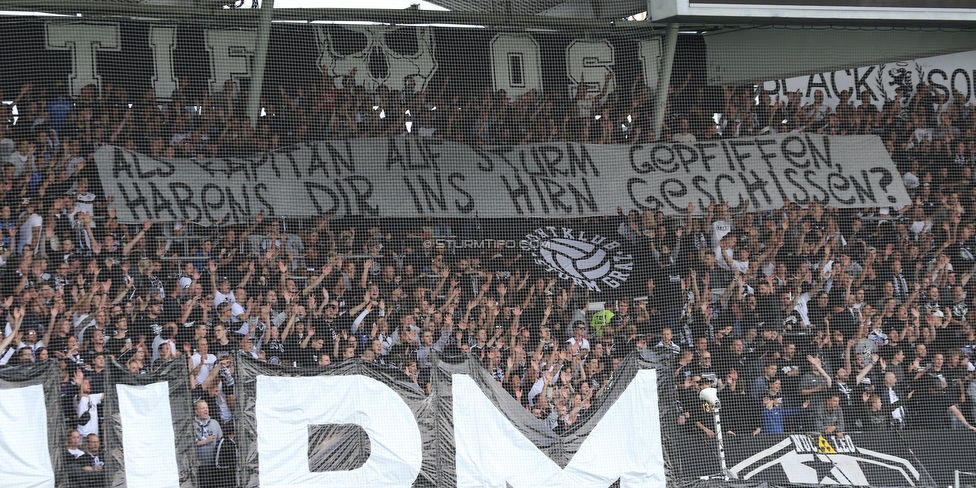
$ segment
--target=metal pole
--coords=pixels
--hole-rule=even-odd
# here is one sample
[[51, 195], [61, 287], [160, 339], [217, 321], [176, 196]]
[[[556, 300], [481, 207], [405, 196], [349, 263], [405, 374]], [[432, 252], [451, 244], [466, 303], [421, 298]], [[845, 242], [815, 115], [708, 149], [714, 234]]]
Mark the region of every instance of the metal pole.
[[257, 35], [254, 62], [254, 71], [251, 83], [248, 99], [248, 114], [250, 118], [251, 128], [256, 127], [260, 114], [261, 107], [260, 102], [265, 72], [267, 54], [274, 3], [274, 0], [263, 0], [261, 4], [261, 15]]
[[724, 451], [723, 440], [723, 435], [720, 420], [720, 416], [719, 412], [720, 408], [720, 402], [716, 401], [712, 408], [714, 418], [717, 449], [719, 458], [721, 472], [723, 477], [727, 482], [730, 478], [730, 473], [727, 467]]
[[661, 63], [662, 63], [656, 94], [653, 116], [653, 129], [657, 138], [661, 139], [666, 107], [675, 51], [679, 28], [678, 24], [668, 24], [665, 39], [664, 51]]

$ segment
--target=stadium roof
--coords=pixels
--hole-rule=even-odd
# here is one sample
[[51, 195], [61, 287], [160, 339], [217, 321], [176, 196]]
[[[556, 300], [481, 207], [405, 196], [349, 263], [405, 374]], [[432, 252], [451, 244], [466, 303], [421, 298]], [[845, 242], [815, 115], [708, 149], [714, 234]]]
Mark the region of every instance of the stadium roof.
[[[707, 81], [712, 84], [747, 83], [925, 57], [976, 49], [976, 2], [969, 0], [598, 0], [427, 0], [450, 11], [441, 14], [468, 16], [476, 24], [480, 15], [485, 23], [536, 26], [547, 25], [572, 28], [659, 29], [668, 23], [704, 35], [707, 45]], [[645, 22], [608, 22], [645, 12], [649, 14]]]
[[816, 24], [880, 26], [944, 27], [976, 27], [976, 3], [971, 0], [649, 0], [649, 16], [653, 21], [688, 22], [719, 21], [723, 23], [753, 23]]
[[[361, 2], [353, 4], [331, 0], [310, 0], [298, 3], [282, 1], [292, 7], [300, 4], [302, 8], [275, 8], [274, 18], [279, 21], [344, 20], [373, 20], [384, 23], [408, 23], [483, 20], [482, 25], [494, 27], [550, 24], [564, 26], [572, 22], [581, 27], [608, 26], [613, 22], [647, 12], [645, 27], [679, 24], [684, 28], [703, 32], [762, 25], [813, 25], [883, 27], [976, 28], [976, 3], [972, 0], [617, 0], [424, 0], [404, 9], [405, 2], [380, 3], [384, 8], [375, 8], [376, 3]], [[144, 20], [155, 18], [194, 18], [194, 14], [208, 11], [207, 21], [245, 23], [257, 17], [260, 9], [246, 7], [259, 6], [272, 0], [0, 0], [0, 12], [36, 12], [63, 15], [138, 17]], [[429, 10], [431, 5], [447, 10]], [[228, 4], [243, 8], [227, 8]]]
[[[275, 8], [273, 14], [274, 22], [372, 22], [402, 25], [435, 25], [480, 26], [502, 30], [538, 29], [596, 35], [626, 33], [639, 36], [661, 33], [666, 24], [704, 36], [707, 47], [707, 82], [711, 84], [739, 84], [874, 65], [976, 49], [976, 3], [968, 0], [523, 0], [427, 0], [447, 11], [418, 8], [377, 9], [373, 8]], [[91, 1], [63, 0], [0, 0], [0, 12], [34, 12], [105, 20], [138, 19], [144, 21], [191, 21], [231, 27], [256, 27], [262, 8], [224, 8], [230, 0], [117, 0]], [[649, 12], [644, 21], [618, 21], [645, 11]], [[331, 0], [317, 0], [308, 5], [339, 5]], [[234, 0], [249, 5], [270, 0]]]
[[503, 13], [511, 15], [534, 15], [583, 19], [623, 19], [647, 11], [647, 0], [487, 0], [427, 0], [431, 3], [455, 11], [490, 13]]

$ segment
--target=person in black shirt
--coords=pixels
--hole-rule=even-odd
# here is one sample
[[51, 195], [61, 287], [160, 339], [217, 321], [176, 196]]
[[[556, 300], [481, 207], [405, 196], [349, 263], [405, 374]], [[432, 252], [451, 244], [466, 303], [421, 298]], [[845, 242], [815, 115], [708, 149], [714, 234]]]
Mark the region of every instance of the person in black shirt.
[[375, 285], [379, 287], [381, 297], [389, 300], [392, 296], [393, 291], [400, 287], [401, 281], [400, 277], [396, 273], [396, 269], [392, 264], [388, 264], [383, 267], [380, 277], [372, 282]]
[[193, 334], [193, 326], [182, 326], [182, 324], [195, 324], [206, 323], [210, 314], [213, 310], [212, 305], [203, 296], [203, 284], [194, 281], [184, 293], [184, 302], [181, 306], [183, 315], [177, 323], [181, 324], [179, 338], [181, 343], [191, 339]]
[[150, 301], [145, 309], [145, 312], [137, 316], [130, 328], [133, 340], [143, 337], [147, 339], [151, 339], [156, 336], [166, 322], [162, 321], [161, 310], [161, 303], [157, 301]]
[[816, 299], [808, 303], [808, 310], [807, 314], [811, 327], [815, 328], [819, 330], [824, 330], [825, 326], [825, 319], [832, 310], [829, 304], [829, 296], [827, 292], [821, 291], [816, 295]]
[[[969, 423], [958, 406], [958, 399], [954, 394], [950, 395], [947, 390], [947, 382], [936, 376], [924, 375], [917, 380], [917, 388], [909, 411], [913, 413], [911, 420], [911, 427], [917, 429], [943, 429], [953, 427], [953, 422], [957, 422], [965, 428], [976, 431], [976, 427]], [[947, 412], [953, 416], [955, 421], [950, 421]]]
[[910, 393], [906, 399], [900, 399], [894, 402], [890, 402], [884, 405], [880, 396], [876, 394], [863, 393], [868, 399], [860, 404], [859, 418], [864, 431], [885, 431], [891, 428], [893, 424], [892, 412], [902, 406], [911, 397]]
[[72, 329], [72, 323], [70, 318], [64, 318], [57, 321], [55, 325], [45, 332], [45, 336], [49, 336], [43, 341], [52, 354], [63, 353], [66, 351], [67, 341], [71, 335]]
[[779, 360], [779, 372], [776, 377], [782, 380], [784, 394], [789, 401], [791, 407], [800, 404], [799, 399], [801, 382], [801, 373], [804, 365], [807, 361], [797, 354], [797, 348], [795, 344], [791, 342], [786, 342], [782, 347], [782, 351]]
[[235, 440], [236, 431], [233, 420], [221, 425], [223, 436], [218, 442], [215, 453], [214, 484], [214, 488], [231, 488], [237, 486], [236, 478], [237, 464], [237, 446]]
[[[127, 281], [125, 278], [129, 273], [130, 267], [128, 263], [121, 263], [123, 257], [120, 252], [114, 252], [110, 253], [102, 252], [101, 256], [103, 265], [97, 277], [99, 282], [107, 282], [111, 279], [111, 285], [108, 291], [109, 296], [114, 298], [121, 292], [126, 285]], [[127, 298], [131, 298], [130, 294]]]
[[105, 486], [106, 476], [104, 469], [105, 461], [101, 459], [100, 442], [98, 435], [90, 434], [85, 439], [85, 452], [75, 459], [75, 463], [81, 467], [82, 473], [80, 478], [81, 482], [80, 486], [93, 488]]
[[[239, 347], [236, 334], [232, 335], [236, 337], [231, 338], [231, 334], [228, 333], [227, 325], [224, 323], [216, 323], [213, 330], [214, 336], [213, 340], [209, 343], [211, 352], [219, 358], [229, 354], [233, 354]], [[227, 303], [223, 303], [220, 308], [228, 309]]]
[[971, 238], [975, 232], [972, 224], [961, 224], [958, 231], [959, 235], [957, 240], [948, 246], [944, 253], [948, 256], [953, 269], [958, 273], [962, 273], [972, 269], [976, 261], [976, 247], [973, 243]]
[[325, 348], [325, 339], [324, 335], [316, 335], [316, 329], [310, 326], [308, 333], [299, 345], [300, 351], [298, 355], [297, 365], [300, 367], [313, 367], [319, 364], [323, 357], [328, 355], [328, 351]]
[[84, 332], [84, 340], [82, 346], [81, 359], [87, 364], [91, 364], [95, 357], [109, 353], [104, 347], [105, 341], [105, 336], [102, 329], [90, 328]]
[[284, 344], [280, 341], [280, 330], [278, 326], [271, 325], [266, 327], [261, 338], [259, 357], [263, 354], [263, 359], [270, 364], [278, 365], [283, 363], [283, 359], [285, 356]]
[[703, 378], [709, 378], [718, 377], [718, 371], [712, 366], [712, 353], [706, 349], [700, 355], [698, 359], [698, 364], [694, 369], [693, 374], [700, 376]]
[[[302, 361], [302, 350], [301, 343], [305, 340], [307, 333], [305, 329], [305, 321], [300, 319], [294, 310], [289, 318], [284, 330], [281, 334], [281, 341], [284, 345], [284, 364], [289, 365]], [[296, 309], [302, 306], [296, 305]]]
[[174, 281], [169, 284], [169, 292], [165, 298], [163, 298], [161, 306], [161, 319], [163, 323], [173, 322], [178, 324], [182, 324], [181, 318], [183, 315], [183, 309], [178, 297], [182, 290], [182, 286], [179, 281]]
[[132, 339], [127, 336], [129, 329], [129, 319], [120, 316], [115, 322], [115, 334], [105, 344], [105, 351], [121, 363], [125, 363], [124, 356], [132, 352]]
[[89, 379], [91, 391], [92, 394], [104, 393], [105, 389], [105, 363], [106, 357], [102, 354], [96, 354], [87, 364], [91, 365], [92, 369], [86, 372], [86, 378]]
[[[755, 435], [760, 432], [761, 422], [760, 403], [748, 395], [742, 385], [737, 384], [737, 380], [733, 379], [737, 385], [736, 389], [730, 386], [719, 391], [719, 396], [722, 406], [722, 425], [724, 430], [738, 436]], [[734, 374], [731, 378], [737, 378]]]

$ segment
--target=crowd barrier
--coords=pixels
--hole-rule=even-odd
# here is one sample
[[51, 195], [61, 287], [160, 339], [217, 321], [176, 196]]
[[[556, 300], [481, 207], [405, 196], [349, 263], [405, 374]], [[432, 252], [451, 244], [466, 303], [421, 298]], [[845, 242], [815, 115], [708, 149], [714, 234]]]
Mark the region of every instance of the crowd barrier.
[[[652, 363], [634, 356], [626, 360], [591, 411], [559, 435], [548, 429], [513, 399], [473, 357], [436, 359], [432, 374], [432, 391], [429, 397], [395, 368], [353, 360], [323, 369], [280, 368], [239, 356], [235, 377], [239, 487], [305, 486], [581, 486], [606, 487], [619, 479], [622, 486], [666, 486], [657, 390], [657, 375]], [[112, 486], [197, 487], [199, 472], [194, 444], [194, 416], [186, 361], [174, 360], [148, 376], [128, 373], [117, 362], [108, 369], [104, 410], [107, 478]], [[62, 461], [65, 444], [56, 362], [45, 362], [35, 366], [1, 369], [0, 412], [7, 422], [0, 437], [0, 450], [7, 461], [2, 469], [7, 486], [68, 486], [67, 468]]]
[[[675, 429], [675, 406], [668, 381], [658, 381], [659, 360], [634, 355], [623, 361], [602, 396], [576, 424], [558, 433], [544, 426], [509, 395], [473, 357], [438, 357], [434, 362], [429, 396], [397, 369], [353, 359], [324, 369], [282, 368], [240, 356], [235, 374], [237, 481], [241, 487], [316, 486], [611, 486], [619, 479], [621, 487], [730, 483], [740, 486], [771, 485], [946, 486], [952, 483], [955, 470], [976, 471], [976, 438], [968, 431], [915, 430], [853, 433], [842, 436], [807, 433], [725, 436], [724, 449], [728, 471], [723, 475], [714, 441]], [[199, 487], [194, 434], [194, 410], [185, 361], [169, 361], [154, 374], [130, 374], [119, 364], [109, 366], [104, 404], [106, 473], [110, 486]], [[45, 362], [34, 366], [0, 369], [0, 415], [6, 427], [0, 432], [4, 485], [71, 487], [63, 459], [65, 426], [63, 422], [56, 362]]]

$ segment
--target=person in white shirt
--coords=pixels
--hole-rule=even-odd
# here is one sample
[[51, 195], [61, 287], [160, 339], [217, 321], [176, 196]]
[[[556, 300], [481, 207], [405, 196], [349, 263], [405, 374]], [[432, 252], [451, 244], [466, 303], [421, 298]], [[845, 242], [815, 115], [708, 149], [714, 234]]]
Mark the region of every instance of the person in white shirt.
[[32, 201], [26, 198], [24, 201], [24, 211], [19, 218], [20, 228], [17, 235], [19, 239], [16, 252], [21, 253], [25, 246], [31, 246], [35, 253], [40, 240], [40, 235], [43, 224], [43, 219], [37, 212], [41, 210], [41, 203], [38, 201]]
[[688, 118], [682, 117], [679, 123], [679, 127], [680, 133], [672, 136], [672, 141], [675, 142], [688, 143], [692, 143], [697, 142], [696, 136], [690, 132], [690, 124]]
[[181, 298], [184, 293], [189, 293], [187, 290], [194, 282], [199, 280], [199, 271], [197, 271], [192, 261], [186, 261], [179, 279], [181, 294]]
[[169, 352], [164, 360], [176, 356], [178, 352], [176, 344], [176, 339], [178, 332], [178, 326], [174, 323], [170, 322], [163, 325], [161, 332], [154, 339], [152, 343], [152, 354], [151, 361], [153, 364], [163, 355], [159, 346], [166, 344]]
[[76, 415], [80, 420], [86, 413], [90, 416], [88, 422], [82, 425], [77, 425], [77, 430], [82, 437], [98, 433], [98, 408], [95, 408], [101, 403], [104, 393], [91, 394], [91, 388], [89, 379], [85, 378], [82, 382], [79, 388], [78, 399], [76, 410]]
[[247, 311], [246, 307], [248, 298], [246, 291], [243, 287], [238, 287], [233, 293], [234, 300], [231, 304], [231, 316], [229, 322], [235, 325], [247, 320], [250, 315]]
[[[215, 311], [221, 303], [226, 302], [233, 306], [237, 301], [232, 287], [229, 278], [224, 276], [218, 278], [216, 275], [218, 268], [216, 261], [211, 261], [208, 267], [211, 279], [211, 285], [214, 296], [213, 305]], [[254, 270], [249, 270], [249, 272], [237, 287], [243, 287]]]
[[70, 430], [67, 435], [67, 453], [71, 456], [71, 460], [77, 459], [85, 453], [80, 447], [81, 441], [81, 434], [76, 430]]
[[14, 166], [15, 170], [15, 177], [19, 178], [23, 176], [25, 172], [33, 172], [36, 165], [34, 153], [35, 149], [34, 143], [29, 140], [22, 140], [18, 145], [17, 150], [9, 155], [8, 162]]
[[197, 341], [197, 352], [191, 358], [193, 369], [191, 372], [195, 377], [198, 384], [202, 384], [207, 378], [216, 364], [217, 360], [216, 356], [209, 353], [209, 349], [207, 339], [202, 338]]
[[586, 356], [590, 349], [590, 345], [587, 339], [584, 337], [586, 326], [579, 322], [574, 328], [574, 335], [567, 340], [570, 352], [575, 356]]
[[[75, 193], [75, 205], [68, 217], [71, 224], [77, 231], [77, 240], [85, 242], [85, 247], [90, 249], [92, 245], [91, 239], [82, 221], [75, 221], [78, 214], [94, 215], [94, 205], [96, 198], [96, 194], [88, 191], [89, 187], [89, 182], [87, 178], [80, 178], [77, 184], [77, 190]], [[83, 221], [92, 229], [96, 228], [96, 222], [87, 218]]]
[[680, 353], [680, 346], [673, 342], [673, 334], [672, 329], [668, 328], [663, 328], [661, 336], [661, 340], [656, 346], [657, 348], [661, 348], [667, 351], [669, 351], [676, 355]]
[[[70, 180], [73, 175], [78, 171], [84, 168], [86, 162], [84, 158], [80, 156], [79, 145], [78, 139], [72, 138], [64, 138], [63, 145], [65, 153], [63, 160], [68, 162], [65, 167], [66, 177]], [[68, 192], [69, 194], [75, 192], [78, 184], [76, 181]]]
[[903, 183], [908, 190], [912, 190], [916, 189], [920, 186], [921, 182], [917, 175], [910, 171], [903, 174]]
[[44, 341], [40, 337], [38, 332], [35, 328], [30, 328], [24, 332], [22, 339], [17, 348], [18, 350], [23, 349], [30, 349], [33, 358], [36, 360], [36, 355], [38, 350], [45, 347]]

